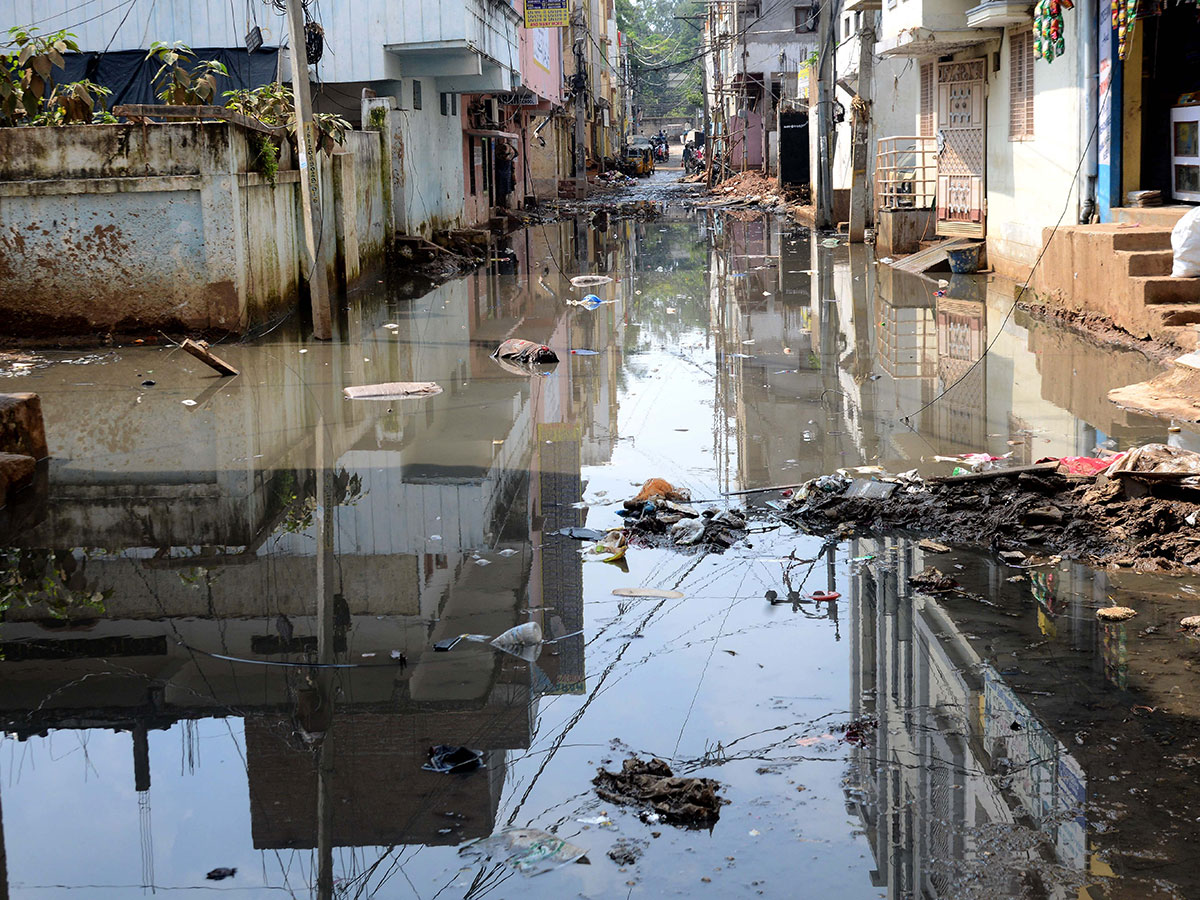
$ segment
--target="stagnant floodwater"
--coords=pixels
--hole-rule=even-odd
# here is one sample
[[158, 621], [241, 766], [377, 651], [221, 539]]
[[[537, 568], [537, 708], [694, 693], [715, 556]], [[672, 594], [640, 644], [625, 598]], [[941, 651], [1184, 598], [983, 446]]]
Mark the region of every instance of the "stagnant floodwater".
[[[718, 555], [631, 548], [622, 566], [585, 559], [559, 528], [617, 526], [615, 511], [645, 478], [662, 476], [706, 502], [752, 487], [794, 484], [849, 464], [930, 469], [932, 455], [988, 450], [1028, 461], [1168, 438], [1164, 423], [1123, 414], [1104, 400], [1106, 389], [1153, 375], [1152, 364], [1009, 311], [1011, 288], [956, 277], [941, 298], [936, 283], [877, 268], [864, 248], [831, 247], [764, 216], [741, 221], [675, 208], [656, 221], [613, 220], [538, 226], [504, 241], [486, 269], [413, 298], [389, 281], [349, 298], [340, 341], [322, 345], [281, 328], [256, 342], [219, 348], [243, 373], [225, 380], [166, 343], [35, 355], [0, 385], [41, 394], [53, 458], [37, 486], [4, 513], [0, 771], [5, 879], [11, 897], [127, 897], [210, 888], [241, 896], [438, 897], [1125, 898], [1200, 896], [1196, 650], [1175, 624], [1199, 605], [1195, 581], [1124, 577], [1068, 563], [1027, 572], [966, 550], [925, 560], [912, 539], [892, 534], [832, 543], [782, 527]], [[728, 801], [711, 833], [649, 823], [593, 794], [596, 767], [618, 768], [630, 753], [664, 758], [677, 773], [717, 778]], [[535, 877], [458, 855], [460, 845], [511, 825], [547, 829], [587, 849], [589, 861]], [[432, 643], [464, 632], [494, 634], [532, 619], [558, 637], [531, 662], [473, 642], [435, 653]], [[510, 335], [550, 343], [563, 359], [548, 377], [514, 375], [488, 357]], [[445, 392], [421, 401], [344, 401], [343, 386], [397, 380], [437, 381]], [[906, 576], [932, 562], [989, 601], [913, 596]], [[483, 750], [485, 768], [460, 776], [422, 770], [436, 743]], [[566, 277], [581, 271], [612, 274], [598, 309], [583, 308]], [[1092, 610], [1112, 597], [1141, 611], [1129, 624], [1099, 627]], [[620, 867], [605, 855], [618, 839], [637, 844], [640, 861]], [[682, 600], [615, 596], [620, 587], [674, 588]], [[826, 587], [842, 595], [830, 604], [803, 599]], [[215, 867], [237, 868], [231, 879], [205, 880]], [[731, 498], [761, 507], [779, 494]]]

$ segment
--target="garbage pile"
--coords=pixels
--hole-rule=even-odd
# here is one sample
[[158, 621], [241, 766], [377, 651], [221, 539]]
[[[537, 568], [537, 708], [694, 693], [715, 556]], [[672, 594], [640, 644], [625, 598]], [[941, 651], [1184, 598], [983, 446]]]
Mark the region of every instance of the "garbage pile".
[[1047, 458], [1031, 465], [1015, 465], [1011, 458], [979, 454], [938, 458], [955, 466], [950, 475], [923, 479], [913, 471], [893, 475], [875, 467], [863, 467], [813, 479], [773, 506], [784, 521], [819, 532], [897, 529], [932, 535], [952, 543], [987, 546], [1009, 558], [1055, 554], [1096, 564], [1145, 572], [1200, 572], [1200, 454], [1161, 444], [1148, 444], [1125, 453], [1096, 457]]
[[630, 538], [639, 538], [644, 543], [666, 544], [682, 547], [702, 546], [719, 552], [730, 547], [745, 536], [747, 525], [746, 513], [738, 509], [723, 509], [713, 506], [700, 510], [691, 504], [690, 493], [685, 489], [678, 489], [662, 478], [652, 478], [645, 482], [638, 494], [623, 502], [623, 509], [617, 513], [625, 519], [624, 531], [627, 544]]
[[645, 761], [635, 757], [625, 760], [620, 772], [615, 773], [599, 768], [593, 782], [597, 795], [608, 802], [624, 805], [641, 806], [646, 809], [645, 817], [653, 824], [660, 821], [692, 828], [711, 827], [719, 819], [720, 807], [730, 802], [718, 796], [720, 784], [711, 778], [676, 777], [666, 762], [657, 758]]

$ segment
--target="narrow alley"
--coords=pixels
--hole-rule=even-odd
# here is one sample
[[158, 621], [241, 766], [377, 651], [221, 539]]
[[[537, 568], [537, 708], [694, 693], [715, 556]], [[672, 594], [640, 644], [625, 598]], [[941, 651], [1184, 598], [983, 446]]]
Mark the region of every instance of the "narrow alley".
[[[865, 464], [902, 472], [935, 455], [981, 450], [1031, 460], [1169, 440], [1164, 423], [1094, 403], [1096, 389], [1149, 377], [1158, 367], [1134, 351], [1097, 358], [1088, 338], [1017, 312], [993, 278], [958, 276], [948, 292], [915, 275], [879, 279], [868, 249], [826, 242], [773, 217], [687, 210], [687, 193], [662, 175], [646, 187], [664, 215], [537, 225], [511, 234], [485, 268], [410, 297], [387, 278], [355, 295], [333, 343], [287, 325], [256, 341], [215, 347], [242, 374], [226, 380], [164, 341], [81, 351], [29, 350], [4, 366], [4, 390], [40, 394], [52, 456], [37, 483], [3, 510], [7, 608], [1, 641], [4, 882], [11, 897], [121, 897], [198, 885], [222, 867], [240, 892], [351, 897], [665, 896], [710, 891], [721, 897], [1190, 897], [1200, 890], [1189, 847], [1199, 809], [1190, 771], [1197, 749], [1193, 644], [1175, 625], [1194, 608], [1197, 580], [1094, 571], [1067, 560], [1029, 571], [965, 547], [935, 557], [900, 532], [824, 539], [770, 519], [775, 492], [741, 493]], [[562, 530], [617, 528], [622, 501], [653, 476], [687, 489], [696, 505], [747, 509], [750, 532], [725, 552], [636, 545], [607, 565]], [[715, 778], [725, 801], [711, 830], [689, 830], [596, 797], [591, 779], [631, 755], [664, 760], [678, 776]], [[585, 850], [589, 861], [529, 879], [499, 859], [475, 862], [461, 848], [510, 826], [546, 830]], [[442, 654], [433, 645], [461, 633], [494, 635], [532, 619], [552, 638], [529, 659], [467, 641]], [[512, 333], [555, 347], [562, 361], [538, 375], [511, 372], [488, 355]], [[444, 389], [429, 399], [345, 400], [342, 388], [361, 383], [429, 380]], [[907, 577], [934, 559], [969, 591], [941, 596], [914, 592]], [[476, 771], [441, 774], [423, 769], [434, 744], [481, 751]], [[907, 427], [904, 423], [988, 343], [987, 360]], [[1136, 623], [1103, 625], [1093, 612], [1111, 597], [1140, 609]], [[571, 286], [573, 274], [609, 273], [612, 282], [584, 289]]]

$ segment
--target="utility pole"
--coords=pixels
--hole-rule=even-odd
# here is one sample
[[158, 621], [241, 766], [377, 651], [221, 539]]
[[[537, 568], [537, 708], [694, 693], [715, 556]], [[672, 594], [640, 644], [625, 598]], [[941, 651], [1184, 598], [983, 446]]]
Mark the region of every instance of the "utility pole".
[[581, 5], [571, 17], [573, 49], [575, 57], [575, 74], [573, 79], [575, 114], [575, 196], [577, 200], [586, 199], [587, 190], [585, 142], [586, 108], [586, 77], [583, 59], [583, 43], [587, 25], [579, 19], [584, 13]]
[[297, 143], [300, 173], [302, 214], [305, 238], [305, 263], [307, 267], [314, 337], [320, 340], [332, 339], [331, 308], [326, 274], [317, 254], [319, 226], [314, 214], [319, 201], [318, 161], [312, 109], [302, 5], [302, 0], [286, 0], [287, 9]]
[[875, 12], [869, 9], [862, 11], [862, 24], [858, 35], [860, 46], [858, 73], [858, 95], [852, 107], [852, 173], [850, 215], [848, 240], [853, 243], [860, 243], [864, 241], [866, 222], [869, 217], [871, 191], [868, 177], [873, 85], [874, 36], [875, 32], [874, 20]]
[[832, 152], [832, 95], [833, 53], [832, 29], [834, 20], [833, 0], [825, 0], [820, 7], [818, 21], [818, 89], [817, 115], [818, 141], [816, 215], [816, 227], [821, 228], [833, 227]]

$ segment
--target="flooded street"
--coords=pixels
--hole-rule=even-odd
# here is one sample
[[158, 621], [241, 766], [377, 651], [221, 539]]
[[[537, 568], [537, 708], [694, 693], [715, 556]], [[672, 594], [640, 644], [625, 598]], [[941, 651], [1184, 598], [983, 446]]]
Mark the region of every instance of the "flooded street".
[[[955, 275], [947, 286], [876, 265], [867, 249], [827, 242], [761, 214], [696, 212], [656, 186], [664, 215], [537, 225], [503, 239], [485, 268], [414, 297], [401, 278], [348, 297], [337, 341], [311, 342], [292, 321], [254, 341], [217, 348], [242, 374], [225, 380], [165, 341], [84, 351], [37, 351], [0, 377], [0, 388], [41, 395], [52, 459], [20, 501], [0, 512], [5, 618], [0, 634], [0, 775], [5, 879], [9, 896], [121, 898], [212, 887], [239, 896], [435, 897], [1130, 898], [1200, 896], [1194, 837], [1200, 817], [1197, 645], [1176, 624], [1198, 607], [1196, 580], [1092, 571], [1077, 562], [1026, 571], [962, 548], [928, 559], [987, 600], [916, 595], [906, 577], [928, 564], [913, 535], [812, 536], [771, 519], [778, 489], [851, 465], [934, 472], [933, 455], [986, 451], [1025, 462], [1190, 438], [1108, 404], [1106, 390], [1155, 375], [1154, 363], [1013, 312], [1011, 284]], [[635, 545], [611, 564], [559, 530], [619, 528], [622, 502], [653, 476], [689, 490], [695, 505], [750, 509], [750, 535], [722, 553]], [[591, 779], [632, 756], [663, 759], [678, 776], [715, 778], [725, 805], [712, 829], [687, 829], [597, 797]], [[459, 854], [463, 845], [510, 827], [543, 829], [586, 849], [588, 860], [531, 878], [502, 861]], [[521, 657], [472, 640], [440, 653], [432, 645], [462, 634], [494, 635], [532, 620], [550, 641]], [[549, 344], [562, 361], [531, 377], [489, 357], [510, 336]], [[432, 380], [443, 393], [418, 399], [344, 400], [344, 386]], [[436, 744], [482, 751], [482, 767], [448, 774], [424, 769]], [[1133, 622], [1102, 624], [1093, 611], [1113, 598], [1140, 611]], [[576, 273], [612, 275], [613, 282], [581, 290], [569, 282]], [[620, 588], [668, 590], [683, 596], [619, 596]]]

